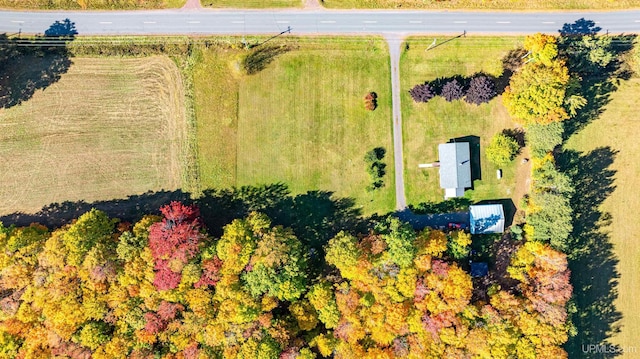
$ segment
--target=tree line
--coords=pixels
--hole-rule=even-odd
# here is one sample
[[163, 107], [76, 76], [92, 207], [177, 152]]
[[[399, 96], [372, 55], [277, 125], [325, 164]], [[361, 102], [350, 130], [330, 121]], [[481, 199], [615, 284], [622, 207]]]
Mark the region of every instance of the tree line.
[[253, 212], [224, 226], [220, 236], [210, 236], [197, 207], [177, 202], [161, 207], [161, 215], [147, 215], [135, 223], [121, 222], [96, 209], [87, 212], [72, 223], [52, 230], [37, 224], [26, 227], [0, 227], [0, 358], [41, 358], [57, 356], [76, 358], [383, 358], [432, 358], [455, 357], [502, 358], [556, 358], [566, 357], [560, 346], [566, 339], [564, 304], [571, 294], [565, 256], [544, 243], [531, 242], [519, 249], [513, 258], [508, 272], [521, 284], [514, 290], [494, 288], [487, 302], [472, 298], [474, 283], [463, 260], [471, 242], [470, 235], [460, 231], [446, 232], [429, 229], [417, 231], [394, 217], [372, 219], [371, 231], [342, 230], [324, 245], [325, 256], [314, 262], [316, 254], [292, 229], [276, 225], [263, 213]]

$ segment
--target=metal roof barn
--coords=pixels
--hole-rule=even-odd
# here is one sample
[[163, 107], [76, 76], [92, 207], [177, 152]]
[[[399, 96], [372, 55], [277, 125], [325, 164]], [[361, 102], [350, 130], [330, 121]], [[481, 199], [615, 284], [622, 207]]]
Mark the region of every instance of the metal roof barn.
[[472, 234], [502, 233], [504, 232], [505, 218], [503, 207], [501, 204], [491, 204], [489, 205], [473, 205], [469, 207], [470, 219], [470, 230]]

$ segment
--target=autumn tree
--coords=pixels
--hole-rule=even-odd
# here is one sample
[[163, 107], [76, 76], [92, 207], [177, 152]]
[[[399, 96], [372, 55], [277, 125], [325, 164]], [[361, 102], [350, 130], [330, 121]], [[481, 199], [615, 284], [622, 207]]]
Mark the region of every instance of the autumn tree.
[[199, 252], [199, 244], [202, 238], [200, 231], [199, 212], [195, 206], [187, 206], [179, 202], [171, 202], [171, 204], [164, 206], [160, 209], [164, 217], [162, 222], [154, 223], [149, 229], [149, 247], [153, 256], [156, 276], [153, 284], [160, 290], [175, 289], [181, 280], [181, 273], [186, 263]]
[[558, 55], [558, 50], [557, 37], [540, 33], [536, 33], [536, 34], [525, 37], [524, 45], [524, 49], [529, 52], [529, 61], [538, 62], [546, 66], [552, 66], [554, 60]]
[[[291, 230], [280, 227], [270, 228], [270, 221], [265, 217], [258, 220], [267, 222], [269, 227], [257, 232], [257, 245], [245, 270], [245, 272], [241, 277], [252, 295], [257, 297], [266, 294], [282, 300], [293, 301], [300, 298], [306, 287], [306, 273], [307, 265], [301, 242], [297, 239]], [[256, 220], [252, 216], [250, 220]]]
[[572, 294], [572, 287], [569, 281], [570, 273], [568, 268], [566, 255], [553, 249], [549, 246], [538, 242], [526, 242], [515, 254], [508, 269], [510, 276], [522, 282], [522, 291], [525, 297], [530, 300], [533, 307], [541, 316], [544, 321], [559, 331], [564, 331], [561, 336], [566, 338], [566, 329], [563, 325], [566, 319], [567, 314], [565, 306]]
[[526, 128], [526, 133], [527, 143], [531, 148], [533, 156], [538, 157], [542, 157], [562, 143], [563, 140], [564, 126], [562, 122], [555, 122], [547, 124], [541, 124], [531, 123]]
[[565, 60], [558, 57], [558, 45], [555, 37], [538, 33], [526, 37], [524, 45], [529, 54], [530, 60], [517, 72], [511, 77], [510, 82], [503, 95], [503, 101], [512, 117], [524, 124], [534, 123], [545, 124], [566, 120], [569, 116], [566, 109], [567, 99], [573, 94], [567, 93], [570, 78], [568, 69]]
[[[345, 230], [337, 233], [325, 246], [326, 257], [318, 276], [310, 280], [305, 247], [290, 229], [275, 225], [268, 216], [256, 212], [223, 226], [220, 238], [211, 238], [201, 226], [196, 208], [176, 202], [162, 208], [163, 217], [146, 216], [133, 225], [115, 220], [98, 211], [90, 211], [73, 223], [51, 231], [42, 226], [0, 228], [0, 358], [44, 358], [59, 357], [109, 359], [116, 358], [286, 358], [309, 359], [319, 357], [348, 358], [440, 358], [447, 357], [512, 358], [565, 358], [566, 354], [561, 347], [567, 337], [565, 306], [571, 293], [566, 257], [542, 241], [530, 241], [516, 251], [507, 273], [521, 284], [508, 290], [493, 286], [483, 301], [472, 302], [473, 283], [467, 271], [450, 259], [465, 259], [472, 237], [463, 231], [448, 232], [428, 228], [418, 231], [396, 218], [372, 219], [367, 233]], [[174, 284], [158, 281], [158, 263], [179, 277]], [[539, 193], [553, 194], [556, 189], [546, 188]]]
[[534, 62], [526, 64], [521, 70], [513, 75], [508, 86], [503, 95], [504, 104], [512, 117], [525, 125], [533, 123], [546, 124], [565, 120], [569, 117], [564, 107], [566, 92], [569, 81], [569, 74], [564, 60], [554, 59], [549, 66], [541, 62]]
[[488, 160], [500, 167], [502, 167], [513, 161], [518, 152], [520, 147], [515, 139], [503, 133], [498, 133], [494, 135], [485, 151]]

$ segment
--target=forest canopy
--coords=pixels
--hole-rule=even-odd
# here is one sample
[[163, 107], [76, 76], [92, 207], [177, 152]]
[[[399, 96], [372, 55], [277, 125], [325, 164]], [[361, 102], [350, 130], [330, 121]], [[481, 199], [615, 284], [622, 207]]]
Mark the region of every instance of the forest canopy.
[[76, 358], [421, 358], [465, 357], [480, 358], [566, 358], [562, 345], [567, 339], [565, 304], [571, 295], [566, 256], [545, 244], [532, 242], [521, 245], [514, 255], [508, 273], [518, 284], [509, 289], [493, 285], [484, 300], [473, 298], [474, 284], [464, 261], [455, 261], [471, 244], [471, 235], [460, 231], [446, 232], [427, 228], [419, 232], [394, 217], [371, 219], [373, 229], [366, 233], [343, 230], [324, 244], [325, 259], [312, 261], [315, 251], [291, 229], [276, 225], [263, 213], [253, 212], [224, 226], [218, 239], [208, 233], [197, 207], [177, 202], [161, 207], [162, 216], [148, 215], [132, 225], [109, 217], [103, 212], [93, 209], [66, 226], [51, 230], [37, 223], [27, 227], [0, 227], [0, 358], [48, 358], [54, 356]]

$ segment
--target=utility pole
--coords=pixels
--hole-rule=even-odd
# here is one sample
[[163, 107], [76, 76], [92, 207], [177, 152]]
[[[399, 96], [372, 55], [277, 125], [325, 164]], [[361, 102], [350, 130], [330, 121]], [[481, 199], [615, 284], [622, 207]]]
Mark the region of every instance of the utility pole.
[[466, 37], [466, 30], [463, 30], [465, 31], [461, 34], [448, 39], [438, 44], [436, 44], [436, 39], [434, 39], [433, 43], [424, 51], [428, 51], [440, 46], [455, 39], [463, 37]]
[[249, 46], [249, 48], [257, 47], [262, 45], [286, 33], [291, 33], [291, 27], [289, 26], [286, 28], [288, 29], [283, 31], [278, 34], [273, 36], [262, 42], [252, 46]]

